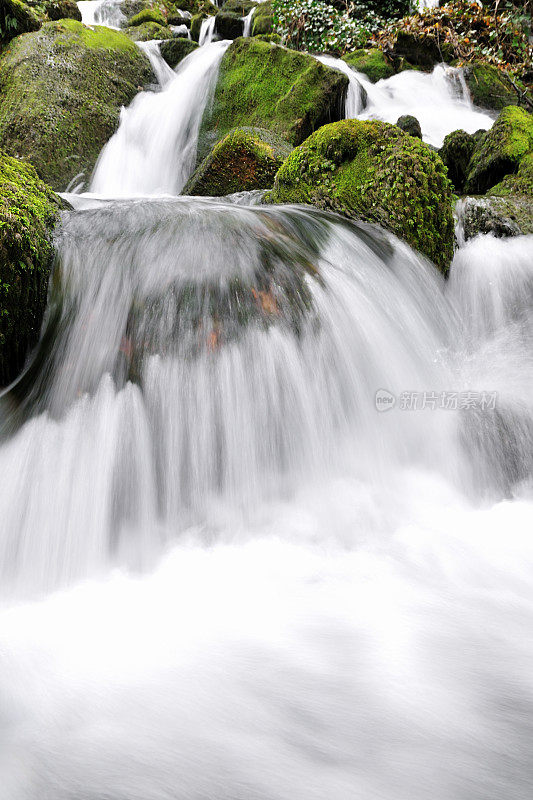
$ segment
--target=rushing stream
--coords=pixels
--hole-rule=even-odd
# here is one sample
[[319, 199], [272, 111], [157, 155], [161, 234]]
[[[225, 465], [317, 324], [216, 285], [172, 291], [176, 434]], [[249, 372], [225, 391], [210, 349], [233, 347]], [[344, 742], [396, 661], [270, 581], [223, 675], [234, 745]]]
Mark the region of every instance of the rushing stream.
[[[199, 125], [227, 42], [206, 44], [186, 59], [173, 76], [161, 68], [159, 92], [142, 92], [123, 114], [120, 127], [101, 154], [88, 195], [71, 195], [76, 211], [64, 213], [42, 339], [25, 372], [0, 398], [0, 588], [0, 800], [498, 800], [530, 800], [533, 777], [533, 535], [533, 237], [477, 237], [458, 250], [447, 281], [404, 244], [378, 228], [301, 208], [257, 206], [255, 196], [219, 200], [176, 197], [194, 166]], [[453, 127], [466, 127], [473, 108], [452, 96]]]

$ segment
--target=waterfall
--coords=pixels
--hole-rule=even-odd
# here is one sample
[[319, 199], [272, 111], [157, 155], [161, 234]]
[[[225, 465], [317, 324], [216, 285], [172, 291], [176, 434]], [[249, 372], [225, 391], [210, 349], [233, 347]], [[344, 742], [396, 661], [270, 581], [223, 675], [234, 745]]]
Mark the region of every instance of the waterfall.
[[[21, 376], [0, 395], [0, 794], [3, 800], [401, 800], [529, 800], [533, 783], [533, 640], [533, 236], [462, 238], [447, 280], [407, 245], [378, 227], [301, 206], [261, 206], [259, 192], [204, 199], [176, 196], [194, 166], [199, 128], [228, 42], [204, 44], [172, 71], [163, 63], [157, 42], [141, 43], [160, 85], [137, 96], [99, 158], [89, 193], [69, 196], [74, 210], [62, 213], [41, 339]], [[471, 106], [459, 71], [437, 66], [432, 75], [406, 72], [375, 84], [351, 71], [346, 114], [395, 120], [402, 113], [415, 113], [433, 145], [455, 127], [488, 127], [491, 119]]]
[[159, 86], [163, 87], [175, 78], [175, 73], [161, 55], [160, 46], [160, 41], [156, 40], [149, 40], [151, 41], [137, 43], [138, 47], [143, 51], [150, 61], [150, 64], [158, 82]]
[[353, 70], [342, 60], [327, 56], [319, 56], [318, 60], [348, 75], [349, 84], [345, 107], [345, 118], [380, 119], [394, 124], [400, 116], [407, 114], [415, 116], [420, 122], [424, 141], [436, 147], [441, 147], [445, 136], [456, 129], [463, 129], [470, 133], [491, 127], [494, 118], [490, 113], [474, 107], [471, 101], [462, 70], [444, 65], [437, 65], [431, 73], [408, 70], [373, 84], [366, 76]]
[[118, 29], [126, 23], [126, 18], [120, 9], [121, 0], [81, 0], [77, 4], [82, 16], [82, 22], [87, 25], [91, 26], [96, 25], [103, 25], [111, 28]]
[[253, 17], [256, 9], [255, 5], [250, 11], [243, 19], [244, 24], [243, 31], [243, 37], [247, 37], [251, 36], [252, 31], [252, 27]]
[[216, 17], [212, 16], [202, 20], [199, 38], [199, 45], [202, 46], [212, 43], [215, 32], [215, 27]]
[[219, 64], [230, 42], [218, 42], [203, 47], [187, 56], [178, 66], [172, 80], [168, 81], [160, 92], [141, 92], [129, 107], [122, 110], [119, 128], [104, 148], [96, 165], [90, 188], [91, 193], [109, 197], [122, 197], [138, 195], [179, 194], [193, 170], [196, 157], [197, 139], [204, 109], [214, 88]]

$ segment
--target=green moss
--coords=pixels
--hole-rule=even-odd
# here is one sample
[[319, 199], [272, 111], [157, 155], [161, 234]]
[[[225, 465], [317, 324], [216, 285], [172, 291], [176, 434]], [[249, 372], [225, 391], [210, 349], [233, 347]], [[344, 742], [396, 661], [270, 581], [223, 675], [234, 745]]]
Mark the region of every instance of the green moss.
[[364, 74], [373, 82], [390, 77], [394, 74], [394, 70], [382, 51], [377, 48], [356, 50], [343, 56], [343, 60], [354, 70]]
[[503, 197], [513, 195], [525, 196], [529, 198], [533, 198], [533, 154], [531, 153], [523, 157], [520, 162], [518, 173], [505, 176], [502, 180], [486, 193], [491, 196], [498, 196]]
[[88, 28], [75, 21], [64, 20], [56, 23], [47, 23], [38, 31], [13, 40], [0, 58], [0, 137], [4, 148], [11, 154], [31, 161], [41, 177], [57, 190], [63, 190], [76, 175], [82, 172], [89, 176], [101, 149], [117, 127], [121, 106], [129, 104], [142, 85], [152, 79], [152, 72], [147, 58], [123, 33], [102, 27]]
[[216, 16], [215, 31], [223, 39], [235, 39], [243, 35], [244, 25], [242, 16], [238, 13], [232, 12], [220, 11]]
[[257, 6], [252, 19], [252, 36], [264, 36], [273, 35], [274, 28], [273, 19], [273, 11], [272, 2], [264, 2]]
[[468, 64], [464, 71], [465, 79], [473, 101], [478, 106], [499, 111], [508, 105], [520, 105], [520, 99], [528, 94], [526, 88], [516, 79], [511, 80], [509, 75], [495, 66], [481, 62]]
[[0, 385], [4, 385], [14, 379], [22, 367], [29, 348], [34, 344], [38, 336], [46, 301], [49, 272], [53, 256], [51, 233], [59, 217], [60, 200], [39, 178], [31, 166], [8, 156], [0, 150]]
[[291, 144], [297, 145], [324, 123], [340, 118], [343, 100], [348, 82], [345, 75], [323, 65], [310, 56], [252, 38], [241, 39], [235, 41], [227, 50], [222, 60], [213, 102], [204, 115], [199, 142], [200, 157], [204, 158], [215, 142], [237, 127], [249, 125], [268, 129], [278, 134]]
[[252, 0], [227, 0], [223, 4], [221, 8], [222, 11], [236, 13], [241, 17], [246, 16], [252, 9], [258, 5]]
[[130, 39], [133, 42], [140, 42], [156, 40], [164, 40], [171, 39], [173, 34], [169, 27], [161, 25], [155, 22], [146, 21], [135, 26], [126, 28], [124, 32]]
[[221, 196], [241, 191], [269, 188], [273, 185], [274, 178], [283, 161], [291, 151], [291, 147], [280, 137], [267, 130], [249, 127], [236, 128], [220, 141], [198, 168], [189, 181], [183, 193], [188, 195]]
[[177, 37], [162, 42], [160, 46], [160, 51], [162, 56], [170, 67], [173, 69], [188, 55], [194, 50], [198, 48], [197, 43], [183, 37]]
[[381, 224], [430, 258], [442, 271], [446, 271], [453, 254], [452, 190], [444, 165], [438, 155], [420, 140], [409, 136], [395, 126], [377, 121], [344, 120], [324, 127], [311, 136], [288, 157], [277, 174], [270, 200], [277, 203], [306, 203]]
[[533, 116], [524, 110], [514, 106], [508, 106], [503, 110], [491, 129], [481, 138], [476, 147], [469, 165], [465, 191], [469, 194], [478, 194], [483, 193], [500, 182], [505, 175], [512, 174], [518, 171], [522, 158], [533, 150]]
[[198, 42], [200, 36], [202, 21], [207, 18], [207, 14], [200, 13], [192, 16], [191, 21], [190, 31], [192, 39], [196, 42]]
[[161, 11], [156, 8], [152, 8], [148, 9], [143, 9], [129, 20], [129, 27], [141, 25], [141, 24], [147, 22], [153, 22], [162, 25], [166, 25], [166, 20]]
[[44, 0], [28, 2], [21, 2], [21, 0], [0, 0], [0, 49], [12, 39], [21, 34], [38, 30], [43, 23], [47, 21], [69, 18], [81, 21], [81, 14], [74, 0]]

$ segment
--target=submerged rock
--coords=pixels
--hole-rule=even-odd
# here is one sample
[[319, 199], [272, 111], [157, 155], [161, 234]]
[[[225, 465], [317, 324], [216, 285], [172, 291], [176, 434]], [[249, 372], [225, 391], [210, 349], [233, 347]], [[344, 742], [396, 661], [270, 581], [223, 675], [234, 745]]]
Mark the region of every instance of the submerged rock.
[[360, 49], [343, 56], [343, 60], [354, 70], [364, 74], [373, 82], [390, 77], [395, 73], [393, 67], [387, 59], [382, 51], [377, 48], [371, 48], [369, 49]]
[[452, 132], [445, 137], [443, 145], [439, 152], [440, 156], [448, 170], [448, 174], [456, 192], [462, 193], [464, 188], [468, 167], [477, 141], [476, 136], [468, 133], [461, 129]]
[[34, 345], [38, 337], [46, 302], [49, 273], [53, 258], [52, 231], [58, 219], [61, 202], [48, 186], [39, 179], [33, 167], [8, 156], [0, 150], [0, 386], [12, 381], [21, 369], [29, 349]]
[[480, 234], [491, 234], [499, 238], [521, 235], [533, 234], [533, 205], [529, 199], [518, 197], [467, 197], [460, 201], [458, 211], [462, 227], [463, 235], [466, 241]]
[[348, 80], [345, 75], [320, 63], [311, 56], [256, 39], [237, 39], [229, 48], [222, 59], [213, 102], [204, 115], [199, 142], [200, 159], [204, 157], [216, 142], [236, 127], [250, 125], [268, 129], [279, 135], [292, 145], [297, 145], [323, 124], [340, 119]]
[[169, 66], [173, 69], [189, 54], [198, 47], [197, 43], [189, 39], [182, 37], [177, 37], [162, 42], [160, 46], [160, 51], [162, 56]]
[[237, 192], [268, 188], [272, 186], [277, 172], [283, 161], [290, 153], [292, 148], [280, 137], [267, 130], [256, 128], [245, 127], [235, 129], [220, 141], [197, 169], [182, 192], [189, 195], [222, 196]]
[[401, 115], [395, 125], [411, 136], [422, 139], [422, 132], [420, 124], [417, 118], [411, 115]]
[[378, 121], [343, 120], [323, 127], [292, 152], [277, 174], [270, 201], [278, 203], [305, 203], [381, 224], [430, 258], [442, 271], [446, 271], [453, 255], [452, 187], [441, 159], [428, 146], [390, 124]]
[[65, 20], [55, 23], [47, 23], [39, 30], [12, 41], [0, 59], [0, 137], [4, 148], [12, 155], [28, 159], [36, 168], [39, 175], [57, 190], [64, 190], [72, 179], [82, 172], [89, 177], [101, 149], [117, 128], [121, 106], [129, 104], [142, 85], [152, 80], [152, 71], [147, 58], [124, 33], [98, 26], [91, 29], [73, 20]]
[[479, 141], [473, 153], [468, 169], [468, 174], [464, 190], [469, 194], [481, 194], [500, 183], [505, 176], [518, 172], [522, 159], [533, 151], [533, 115], [515, 106], [508, 106], [501, 113], [494, 125]]

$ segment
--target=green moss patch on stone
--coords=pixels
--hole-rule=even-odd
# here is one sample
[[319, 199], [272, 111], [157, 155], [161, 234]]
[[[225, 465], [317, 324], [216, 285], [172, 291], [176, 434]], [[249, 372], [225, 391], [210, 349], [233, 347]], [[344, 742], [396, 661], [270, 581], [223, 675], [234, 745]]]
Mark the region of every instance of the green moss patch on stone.
[[39, 333], [46, 301], [49, 273], [53, 257], [52, 232], [58, 220], [61, 201], [38, 177], [34, 169], [30, 165], [8, 156], [0, 150], [0, 385], [4, 385], [13, 380], [21, 369], [29, 349], [35, 344]]
[[450, 133], [445, 137], [442, 148], [439, 150], [439, 154], [444, 163], [447, 168], [449, 177], [457, 193], [461, 194], [463, 191], [469, 164], [476, 144], [476, 137], [460, 129]]
[[504, 71], [493, 65], [481, 62], [475, 62], [465, 66], [464, 75], [473, 103], [481, 107], [498, 111], [509, 105], [521, 105], [527, 97], [531, 98], [531, 94], [517, 78], [512, 78]]
[[126, 28], [124, 32], [130, 39], [133, 42], [140, 42], [156, 40], [164, 40], [171, 39], [173, 35], [169, 27], [156, 23], [157, 22], [146, 21], [135, 26]]
[[469, 165], [465, 191], [469, 194], [481, 194], [497, 184], [507, 175], [518, 172], [522, 158], [533, 151], [533, 115], [529, 114], [524, 110], [515, 106], [508, 106], [503, 110], [491, 129], [481, 138], [476, 147]]
[[194, 50], [198, 48], [198, 43], [183, 37], [177, 37], [162, 42], [160, 46], [160, 51], [162, 56], [169, 66], [173, 69], [188, 55]]
[[[487, 195], [504, 197], [514, 195], [519, 195], [533, 198], [533, 153], [529, 153], [521, 159], [518, 172], [515, 174], [505, 176], [501, 182], [497, 184], [487, 192]], [[531, 208], [533, 204], [529, 201]]]
[[252, 38], [246, 39], [236, 39], [227, 50], [222, 60], [213, 102], [204, 115], [199, 142], [200, 159], [204, 157], [216, 142], [236, 127], [248, 125], [272, 130], [291, 144], [297, 145], [321, 125], [340, 118], [348, 81], [345, 75], [321, 64], [311, 56]]
[[446, 271], [453, 255], [454, 229], [452, 211], [452, 188], [444, 165], [438, 155], [422, 142], [406, 134], [395, 126], [379, 121], [344, 120], [323, 127], [292, 152], [279, 170], [269, 200], [278, 203], [305, 203], [383, 225], [432, 260], [442, 271]]
[[272, 2], [264, 2], [257, 6], [252, 19], [252, 36], [266, 36], [274, 34], [274, 18]]
[[0, 58], [0, 137], [4, 148], [12, 155], [27, 159], [35, 166], [40, 176], [57, 190], [64, 190], [72, 179], [81, 172], [90, 175], [101, 149], [114, 132], [118, 124], [121, 106], [128, 104], [144, 84], [152, 80], [152, 72], [147, 58], [123, 32], [97, 26], [92, 29], [70, 19], [54, 23], [47, 23], [38, 31], [13, 40]]
[[146, 8], [134, 15], [129, 21], [129, 27], [141, 25], [146, 22], [153, 22], [162, 25], [166, 25], [166, 20], [161, 11], [156, 8]]
[[365, 75], [373, 82], [390, 77], [394, 74], [394, 69], [381, 50], [377, 48], [372, 48], [368, 49], [360, 49], [344, 55], [343, 59], [352, 69]]
[[222, 196], [241, 191], [270, 188], [273, 184], [275, 176], [283, 161], [290, 153], [292, 148], [280, 137], [268, 130], [251, 127], [236, 128], [217, 143], [213, 150], [199, 166], [182, 192], [189, 195]]

